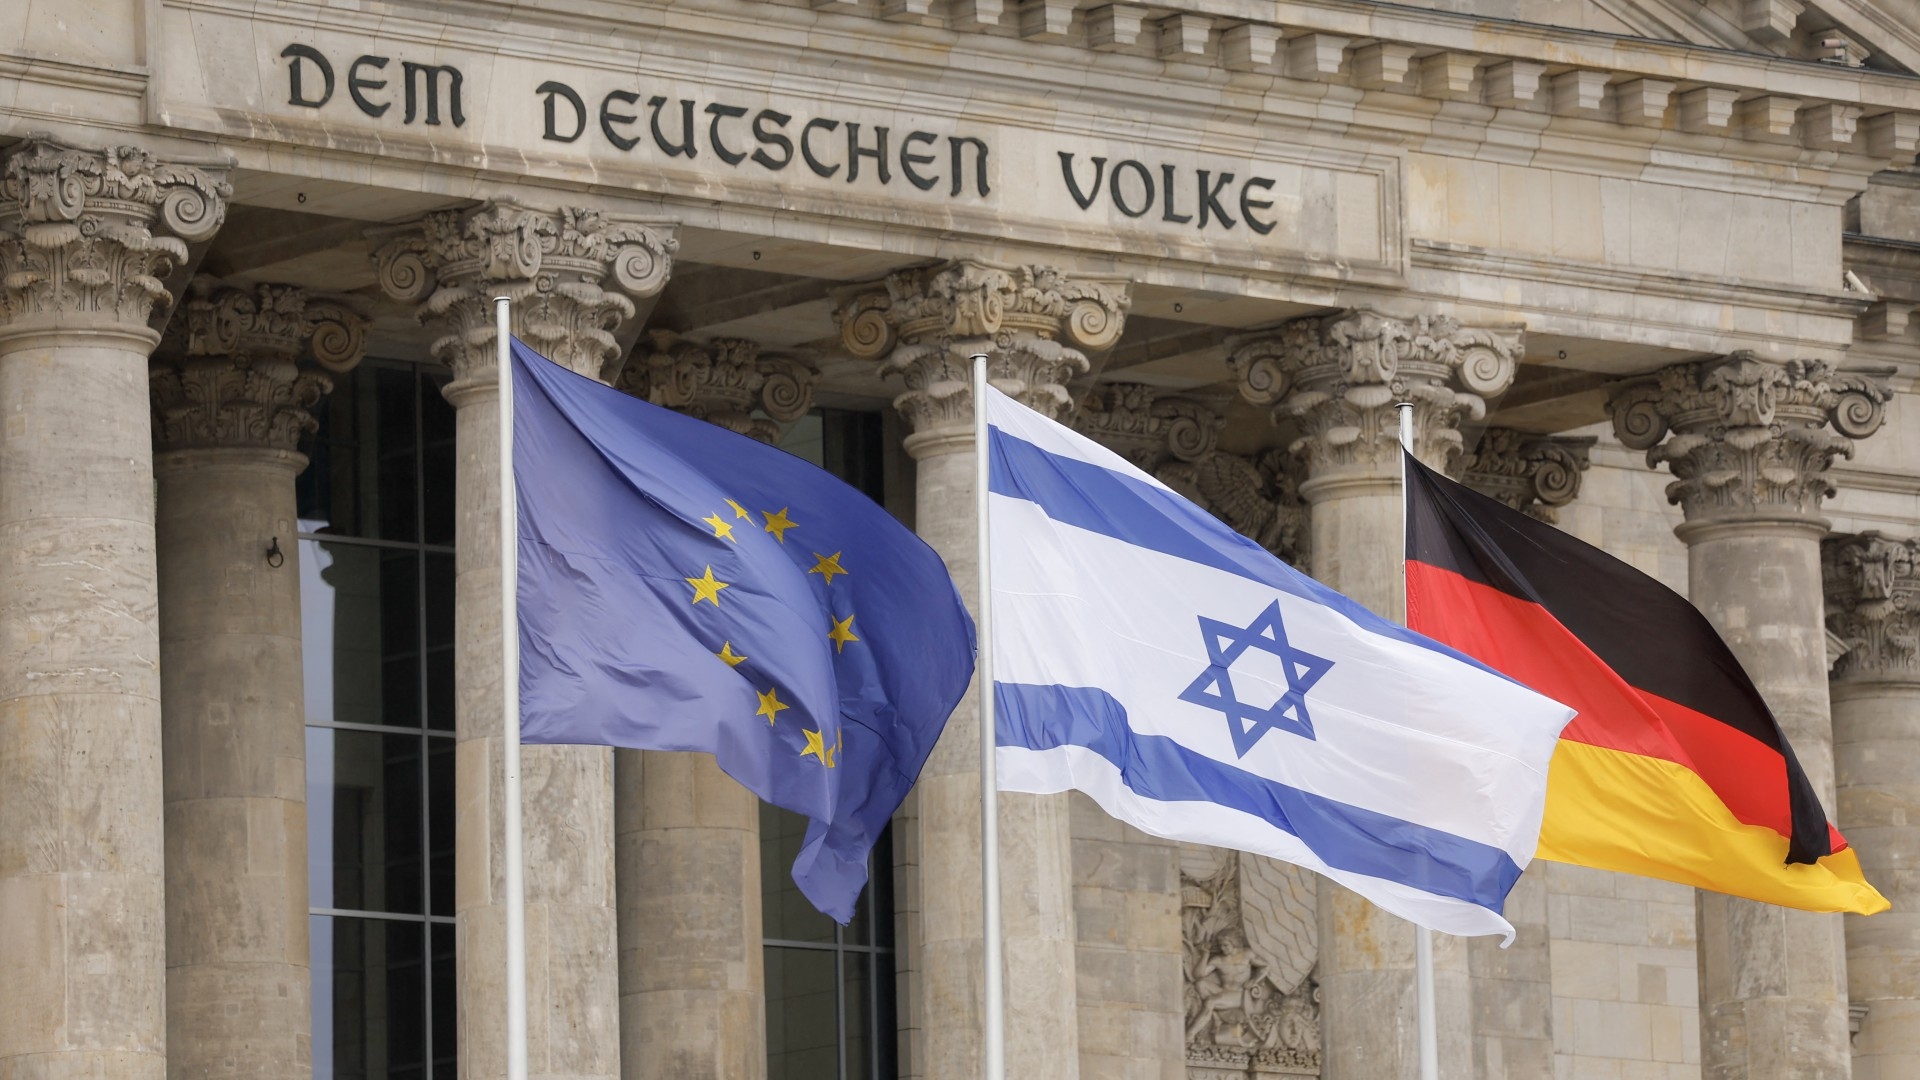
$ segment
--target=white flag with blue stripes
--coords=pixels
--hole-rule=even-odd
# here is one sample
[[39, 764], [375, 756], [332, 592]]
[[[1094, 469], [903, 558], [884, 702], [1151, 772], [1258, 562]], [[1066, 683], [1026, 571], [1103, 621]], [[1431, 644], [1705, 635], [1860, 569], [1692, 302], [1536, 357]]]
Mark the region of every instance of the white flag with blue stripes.
[[996, 764], [1000, 789], [1038, 793], [1081, 789], [1114, 816], [1156, 836], [1244, 850], [1295, 863], [1339, 881], [1389, 911], [1435, 930], [1464, 935], [1514, 933], [1501, 913], [1507, 893], [1536, 850], [1550, 756], [1573, 711], [1440, 644], [1387, 621], [1298, 572], [1112, 452], [989, 389], [992, 658], [998, 734]]

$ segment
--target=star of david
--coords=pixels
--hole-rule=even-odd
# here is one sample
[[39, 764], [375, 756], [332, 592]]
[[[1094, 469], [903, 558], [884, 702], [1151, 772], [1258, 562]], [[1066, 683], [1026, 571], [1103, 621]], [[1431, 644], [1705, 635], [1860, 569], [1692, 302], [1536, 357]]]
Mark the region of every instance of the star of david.
[[[1211, 665], [1179, 695], [1180, 700], [1224, 713], [1238, 758], [1245, 756], [1268, 730], [1284, 730], [1308, 739], [1316, 738], [1304, 695], [1334, 666], [1331, 660], [1301, 651], [1289, 642], [1276, 600], [1246, 627], [1203, 617], [1198, 620]], [[1257, 649], [1281, 659], [1288, 688], [1270, 706], [1260, 707], [1237, 699], [1231, 676], [1232, 665], [1250, 649]]]

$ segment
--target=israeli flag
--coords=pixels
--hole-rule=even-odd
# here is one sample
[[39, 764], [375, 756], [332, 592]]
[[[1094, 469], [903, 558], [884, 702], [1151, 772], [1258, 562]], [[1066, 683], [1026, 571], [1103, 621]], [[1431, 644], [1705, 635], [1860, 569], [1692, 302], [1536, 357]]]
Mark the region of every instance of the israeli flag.
[[1395, 915], [1448, 934], [1514, 934], [1502, 913], [1505, 897], [1537, 848], [1550, 757], [1572, 710], [1441, 644], [1389, 622], [1298, 572], [1114, 453], [988, 389], [991, 628], [999, 789], [1036, 793], [1082, 790], [1114, 816], [1155, 836], [1238, 849], [1291, 862], [1339, 881]]

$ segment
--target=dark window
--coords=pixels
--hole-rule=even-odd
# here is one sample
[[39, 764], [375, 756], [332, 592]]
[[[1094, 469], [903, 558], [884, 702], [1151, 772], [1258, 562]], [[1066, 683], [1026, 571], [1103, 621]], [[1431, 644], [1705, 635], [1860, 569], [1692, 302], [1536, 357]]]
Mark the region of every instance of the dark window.
[[[815, 910], [792, 882], [791, 867], [808, 825], [800, 814], [761, 804], [761, 859], [769, 1080], [891, 1080], [897, 1075], [891, 829], [881, 835], [869, 864], [870, 880], [851, 922], [843, 928]], [[785, 428], [780, 447], [825, 467], [878, 501], [883, 493], [879, 415], [822, 408]]]
[[319, 1080], [452, 1080], [456, 1073], [452, 896], [453, 848], [453, 418], [439, 391], [445, 375], [410, 364], [369, 360], [350, 374], [334, 377], [334, 389], [315, 411], [321, 423], [298, 486], [307, 763], [314, 1076]]

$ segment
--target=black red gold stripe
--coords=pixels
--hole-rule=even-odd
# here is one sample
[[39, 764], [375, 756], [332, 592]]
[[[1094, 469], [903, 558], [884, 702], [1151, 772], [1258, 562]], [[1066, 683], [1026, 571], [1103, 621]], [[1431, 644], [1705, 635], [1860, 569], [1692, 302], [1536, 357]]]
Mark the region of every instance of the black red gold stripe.
[[1539, 857], [1657, 877], [1792, 907], [1869, 913], [1887, 902], [1865, 882], [1760, 693], [1710, 623], [1685, 599], [1636, 569], [1558, 530], [1454, 483], [1408, 459], [1407, 624], [1580, 711], [1566, 729], [1551, 766]]

